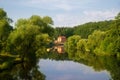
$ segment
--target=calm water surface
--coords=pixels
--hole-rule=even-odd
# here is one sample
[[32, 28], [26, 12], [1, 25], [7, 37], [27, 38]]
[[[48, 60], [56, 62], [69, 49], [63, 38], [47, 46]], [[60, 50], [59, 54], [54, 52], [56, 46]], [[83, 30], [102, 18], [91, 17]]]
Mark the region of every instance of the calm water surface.
[[110, 75], [109, 72], [106, 71], [106, 70], [98, 72], [99, 71], [95, 71], [92, 67], [89, 67], [80, 63], [75, 62], [71, 61], [58, 61], [46, 59], [40, 59], [39, 63], [38, 63], [40, 68], [39, 70], [44, 74], [46, 75], [46, 80], [108, 80], [110, 79]]

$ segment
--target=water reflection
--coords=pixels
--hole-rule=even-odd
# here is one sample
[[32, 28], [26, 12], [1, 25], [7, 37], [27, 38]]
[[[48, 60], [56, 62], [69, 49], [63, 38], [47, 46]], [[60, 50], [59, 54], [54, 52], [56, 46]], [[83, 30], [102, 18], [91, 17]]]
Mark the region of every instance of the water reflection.
[[0, 80], [45, 80], [45, 75], [39, 71], [37, 66], [36, 63], [36, 59], [34, 62], [29, 60], [28, 61], [17, 63], [11, 64], [14, 66], [10, 67], [9, 67], [5, 69], [0, 69]]
[[84, 53], [85, 54], [82, 54], [78, 57], [69, 57], [67, 53], [63, 54], [58, 54], [54, 53], [50, 52], [52, 53], [43, 53], [45, 54], [40, 56], [42, 57], [38, 58], [33, 58], [33, 56], [26, 56], [24, 62], [16, 63], [14, 62], [14, 58], [10, 57], [6, 57], [0, 56], [0, 80], [120, 80], [120, 59], [119, 59], [112, 57], [102, 57]]
[[63, 44], [59, 45], [56, 45], [51, 48], [47, 48], [47, 52], [51, 52], [49, 51], [54, 52], [58, 52], [56, 53], [61, 54], [65, 53], [64, 46]]
[[106, 71], [102, 71], [98, 72], [94, 71], [94, 69], [90, 67], [88, 67], [82, 64], [71, 61], [58, 61], [52, 60], [46, 59], [48, 60], [41, 59], [39, 63], [40, 67], [41, 67], [40, 70], [41, 71], [46, 75], [46, 80], [109, 80], [110, 78], [110, 76], [108, 72]]
[[66, 41], [67, 40], [65, 36], [58, 36], [57, 40], [54, 41], [53, 45], [50, 46], [52, 47], [47, 48], [47, 52], [54, 51], [55, 53], [55, 51], [60, 54], [65, 53], [64, 46], [64, 44]]

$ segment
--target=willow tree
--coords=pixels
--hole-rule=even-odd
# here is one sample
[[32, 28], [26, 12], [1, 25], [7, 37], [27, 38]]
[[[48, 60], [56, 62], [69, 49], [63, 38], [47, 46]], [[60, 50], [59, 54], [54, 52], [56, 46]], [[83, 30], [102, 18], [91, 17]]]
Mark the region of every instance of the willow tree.
[[68, 53], [69, 58], [71, 58], [75, 57], [77, 48], [77, 45], [78, 41], [82, 38], [78, 35], [74, 35], [68, 38], [66, 43], [65, 44], [65, 48]]
[[41, 29], [39, 30], [41, 33], [45, 33], [49, 35], [49, 36], [53, 36], [54, 32], [54, 28], [49, 24], [53, 24], [53, 22], [51, 18], [47, 16], [43, 17], [43, 18], [40, 16], [36, 15], [32, 15], [30, 18], [26, 19], [22, 19], [22, 18], [18, 20], [16, 24], [15, 23], [17, 29], [17, 27], [21, 27], [21, 26], [29, 24], [30, 25], [37, 26]]
[[29, 57], [31, 58], [35, 56], [35, 52], [42, 46], [46, 44], [47, 44], [48, 40], [48, 36], [49, 37], [46, 33], [47, 37], [44, 37], [45, 34], [41, 33], [40, 31], [40, 27], [31, 25], [27, 24], [29, 25], [24, 25], [26, 26], [19, 27], [11, 33], [9, 37], [7, 42], [8, 42], [7, 44], [8, 48], [7, 48], [10, 53], [16, 55], [16, 54], [21, 56], [20, 57], [23, 61], [25, 57]]

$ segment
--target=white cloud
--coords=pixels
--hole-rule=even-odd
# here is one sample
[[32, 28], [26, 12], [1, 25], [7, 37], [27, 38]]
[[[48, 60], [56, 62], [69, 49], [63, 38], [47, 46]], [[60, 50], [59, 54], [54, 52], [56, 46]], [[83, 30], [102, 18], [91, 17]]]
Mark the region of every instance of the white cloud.
[[70, 14], [57, 14], [57, 15], [53, 17], [53, 19], [56, 27], [57, 26], [73, 26], [77, 24], [81, 24], [80, 23], [81, 16]]
[[61, 14], [56, 14], [53, 18], [55, 25], [56, 26], [74, 26], [82, 24], [88, 22], [100, 21], [114, 19], [115, 15], [116, 16], [119, 11], [115, 10], [109, 10], [107, 11], [83, 11], [83, 15], [82, 13], [80, 14], [65, 14], [67, 13], [63, 14], [65, 13]]
[[58, 7], [56, 8], [62, 9], [67, 11], [72, 10], [72, 6], [71, 6], [67, 4], [59, 4], [55, 6]]
[[31, 0], [24, 2], [24, 1], [20, 4], [23, 4], [25, 6], [38, 8], [42, 9], [51, 10], [56, 10], [60, 9], [61, 10], [68, 11], [73, 9], [73, 7], [72, 9], [73, 5], [71, 5], [69, 0]]
[[103, 20], [108, 20], [112, 19], [117, 15], [118, 11], [113, 10], [109, 10], [107, 11], [85, 11], [83, 12], [85, 17], [89, 19], [86, 20], [98, 21]]

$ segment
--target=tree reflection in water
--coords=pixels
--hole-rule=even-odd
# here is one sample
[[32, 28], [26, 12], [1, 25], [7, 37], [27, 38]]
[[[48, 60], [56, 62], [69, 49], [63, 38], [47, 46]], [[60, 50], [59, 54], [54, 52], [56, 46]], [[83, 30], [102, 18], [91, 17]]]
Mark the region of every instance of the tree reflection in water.
[[22, 62], [18, 64], [14, 64], [12, 68], [8, 68], [3, 70], [1, 70], [0, 75], [0, 79], [3, 80], [45, 80], [45, 75], [41, 73], [38, 69], [39, 69], [37, 65], [36, 64], [36, 60], [34, 60], [34, 62], [30, 60], [32, 59], [27, 60], [29, 61]]
[[[37, 66], [37, 64], [39, 60], [39, 59], [43, 58], [44, 59], [49, 59], [47, 58], [58, 61], [59, 60], [71, 60], [75, 62], [81, 63], [88, 66], [93, 67], [94, 70], [97, 71], [107, 70], [110, 74], [112, 79], [115, 80], [120, 80], [120, 60], [116, 58], [112, 57], [103, 57], [87, 54], [87, 53], [79, 55], [78, 57], [74, 57], [72, 58], [67, 55], [70, 55], [66, 53], [64, 54], [58, 54], [54, 52], [55, 53], [51, 52], [49, 53], [45, 53], [45, 55], [41, 55], [40, 58], [36, 59], [31, 57], [27, 58], [26, 57], [26, 61], [19, 63], [14, 63], [13, 66], [6, 69], [0, 69], [0, 80], [45, 80], [45, 73], [44, 75], [41, 71], [40, 73], [40, 69], [39, 67], [41, 66]], [[0, 61], [2, 61], [2, 58], [0, 58]]]

